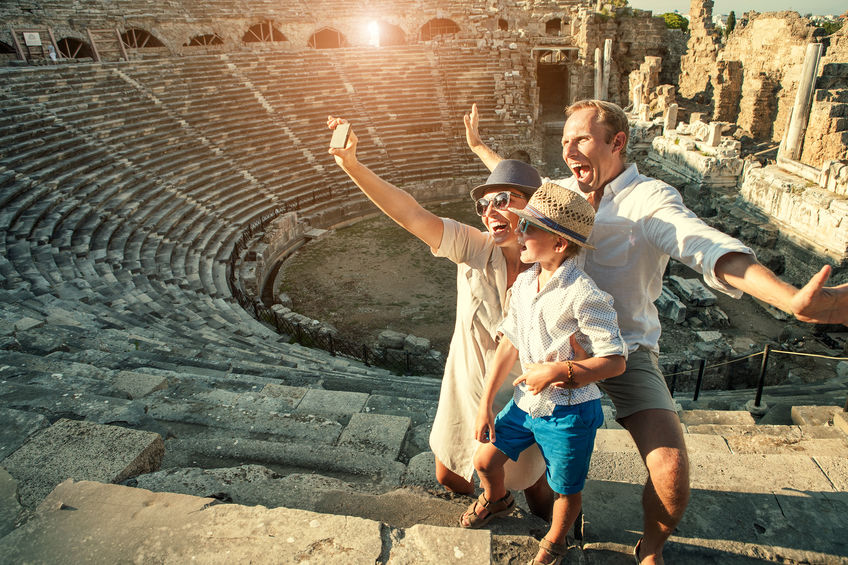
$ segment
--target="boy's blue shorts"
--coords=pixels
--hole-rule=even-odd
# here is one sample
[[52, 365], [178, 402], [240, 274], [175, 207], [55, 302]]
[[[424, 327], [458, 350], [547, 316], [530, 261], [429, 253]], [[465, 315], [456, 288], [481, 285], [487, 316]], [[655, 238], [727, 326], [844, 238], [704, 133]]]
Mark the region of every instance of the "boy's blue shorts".
[[587, 476], [597, 428], [603, 424], [604, 419], [600, 399], [571, 406], [557, 405], [550, 416], [532, 418], [511, 400], [497, 416], [494, 423], [496, 440], [493, 445], [514, 461], [518, 459], [519, 454], [534, 443], [538, 444], [546, 463], [546, 474], [549, 485], [557, 493], [566, 495], [581, 492]]

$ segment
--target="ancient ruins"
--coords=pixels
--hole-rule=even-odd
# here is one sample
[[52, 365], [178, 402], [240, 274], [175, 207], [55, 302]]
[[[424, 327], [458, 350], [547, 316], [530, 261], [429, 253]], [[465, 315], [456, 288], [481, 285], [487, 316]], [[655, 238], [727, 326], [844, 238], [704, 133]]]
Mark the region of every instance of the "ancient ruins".
[[[566, 104], [589, 96], [615, 101], [631, 116], [630, 156], [645, 170], [674, 184], [704, 220], [747, 241], [765, 264], [796, 285], [829, 263], [836, 283], [848, 282], [848, 24], [831, 34], [794, 12], [739, 14], [735, 30], [725, 36], [713, 23], [713, 0], [692, 0], [688, 32], [669, 28], [656, 13], [585, 0], [316, 2], [209, 0], [21, 0], [0, 3], [0, 399], [0, 564], [25, 562], [512, 563], [531, 559], [541, 523], [523, 507], [494, 528], [468, 532], [455, 526], [466, 500], [440, 491], [427, 441], [439, 394], [438, 370], [410, 370], [413, 356], [439, 357], [415, 336], [387, 335], [379, 348], [346, 342], [330, 327], [280, 302], [273, 288], [284, 259], [317, 237], [374, 213], [371, 205], [327, 155], [326, 114], [346, 115], [363, 141], [359, 157], [383, 177], [428, 202], [462, 199], [488, 172], [466, 147], [461, 117], [476, 101], [486, 141], [503, 156], [527, 159], [552, 179], [568, 175], [558, 150]], [[664, 554], [675, 563], [847, 563], [848, 469], [848, 334], [843, 327], [808, 327], [780, 319], [783, 330], [763, 344], [729, 333], [731, 321], [691, 270], [671, 264], [658, 305], [674, 347], [661, 358], [685, 430], [692, 466], [693, 501]], [[584, 497], [585, 517], [565, 562], [628, 563], [642, 527], [639, 494], [645, 475], [639, 455], [607, 405]], [[799, 369], [775, 360], [762, 400], [753, 394], [764, 346], [820, 356]], [[743, 364], [703, 370], [748, 355]]]

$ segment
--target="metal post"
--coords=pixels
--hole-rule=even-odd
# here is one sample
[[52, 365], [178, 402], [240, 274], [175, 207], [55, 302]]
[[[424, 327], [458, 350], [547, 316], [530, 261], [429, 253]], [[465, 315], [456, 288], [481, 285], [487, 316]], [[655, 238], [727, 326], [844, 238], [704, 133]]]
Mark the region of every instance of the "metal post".
[[362, 354], [363, 360], [366, 366], [369, 366], [368, 357], [368, 352], [367, 347], [364, 343], [362, 346]]
[[767, 364], [771, 346], [768, 343], [764, 348], [762, 362], [759, 377], [756, 397], [755, 399], [754, 406], [759, 407], [761, 403], [762, 395], [764, 384], [766, 369]]
[[697, 401], [699, 395], [706, 362], [703, 358], [699, 362], [698, 375], [696, 381], [696, 385], [694, 394], [693, 401]]
[[334, 339], [332, 334], [328, 334], [329, 344], [329, 351], [332, 356], [336, 356], [334, 344]]

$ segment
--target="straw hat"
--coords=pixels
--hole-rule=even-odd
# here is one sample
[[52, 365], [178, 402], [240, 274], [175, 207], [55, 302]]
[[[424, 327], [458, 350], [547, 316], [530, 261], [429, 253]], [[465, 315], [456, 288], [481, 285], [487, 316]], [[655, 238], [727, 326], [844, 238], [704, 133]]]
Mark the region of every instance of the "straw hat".
[[523, 209], [509, 208], [511, 212], [543, 229], [561, 236], [583, 247], [594, 249], [594, 247], [586, 243], [592, 231], [595, 214], [593, 207], [584, 197], [577, 193], [553, 183], [546, 182], [533, 194], [528, 203]]
[[498, 188], [507, 189], [511, 188], [520, 192], [529, 198], [542, 183], [541, 177], [533, 166], [518, 160], [506, 159], [500, 161], [491, 172], [485, 184], [475, 187], [471, 192], [471, 198], [476, 201], [486, 192]]

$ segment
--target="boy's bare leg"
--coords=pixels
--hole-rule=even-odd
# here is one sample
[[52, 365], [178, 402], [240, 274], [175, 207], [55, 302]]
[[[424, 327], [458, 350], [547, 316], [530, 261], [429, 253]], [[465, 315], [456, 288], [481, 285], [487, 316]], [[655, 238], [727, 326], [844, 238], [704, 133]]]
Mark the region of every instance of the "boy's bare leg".
[[436, 458], [435, 461], [435, 470], [437, 481], [450, 492], [466, 495], [473, 495], [475, 490], [472, 482], [466, 480], [461, 476], [455, 473], [449, 469]]
[[[504, 483], [504, 465], [509, 458], [490, 443], [486, 443], [479, 446], [474, 457], [474, 465], [480, 479], [480, 483], [487, 500], [493, 502], [501, 500], [507, 493]], [[484, 518], [489, 512], [478, 503], [475, 503], [474, 510], [480, 518]]]
[[543, 473], [537, 482], [523, 491], [529, 508], [532, 513], [548, 522], [552, 521], [552, 510], [557, 496], [547, 483], [546, 473]]
[[[582, 493], [578, 493], [567, 495], [557, 494], [553, 504], [551, 526], [545, 537], [549, 542], [559, 544], [565, 544], [568, 532], [579, 514], [582, 504]], [[550, 555], [546, 550], [540, 548], [536, 556], [536, 560], [546, 563], [550, 563], [554, 561], [554, 556]]]
[[644, 531], [639, 555], [642, 565], [664, 564], [662, 556], [663, 545], [681, 520], [689, 500], [689, 461], [679, 419], [676, 413], [668, 410], [657, 409], [640, 411], [621, 420], [622, 425], [628, 430], [635, 442], [649, 473], [649, 477], [643, 491]]

